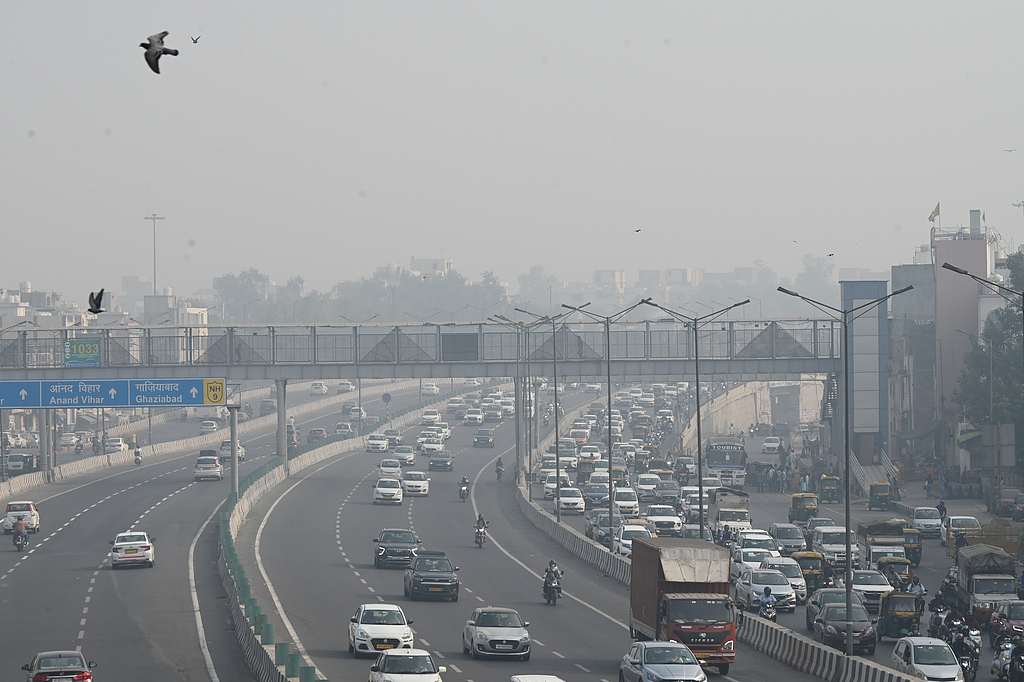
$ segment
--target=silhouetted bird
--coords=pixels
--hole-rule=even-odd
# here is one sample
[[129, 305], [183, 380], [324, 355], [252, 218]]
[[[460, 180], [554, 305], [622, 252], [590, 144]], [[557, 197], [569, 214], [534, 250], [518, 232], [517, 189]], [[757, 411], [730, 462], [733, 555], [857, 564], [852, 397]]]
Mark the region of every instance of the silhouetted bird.
[[97, 314], [104, 312], [101, 307], [104, 293], [104, 289], [100, 289], [98, 293], [90, 293], [89, 298], [89, 306], [88, 313]]
[[163, 40], [169, 33], [165, 31], [148, 38], [148, 43], [141, 43], [140, 46], [146, 50], [145, 55], [146, 62], [155, 73], [159, 74], [159, 60], [162, 55], [166, 54], [174, 56], [178, 55], [178, 50], [165, 47]]
[[197, 37], [191, 38], [194, 44], [197, 44], [201, 36], [199, 36]]
[[635, 229], [634, 231], [637, 233], [641, 232], [641, 229]]

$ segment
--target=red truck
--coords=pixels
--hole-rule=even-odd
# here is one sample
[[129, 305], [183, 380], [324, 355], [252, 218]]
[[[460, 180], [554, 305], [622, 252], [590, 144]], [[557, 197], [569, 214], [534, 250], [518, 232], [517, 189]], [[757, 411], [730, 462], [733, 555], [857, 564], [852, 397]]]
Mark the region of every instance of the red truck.
[[705, 540], [678, 538], [637, 538], [632, 543], [630, 614], [630, 635], [636, 639], [680, 642], [688, 646], [701, 663], [716, 666], [724, 676], [735, 659], [737, 612], [730, 595], [730, 556], [728, 550]]

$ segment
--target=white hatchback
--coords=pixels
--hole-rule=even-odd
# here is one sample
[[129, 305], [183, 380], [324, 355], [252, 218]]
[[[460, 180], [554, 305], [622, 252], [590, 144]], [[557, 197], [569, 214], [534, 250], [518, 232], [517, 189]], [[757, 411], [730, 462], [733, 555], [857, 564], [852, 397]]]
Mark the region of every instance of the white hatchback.
[[206, 420], [208, 421], [203, 421], [200, 425], [199, 431], [200, 435], [214, 433], [218, 430], [218, 426], [217, 422], [210, 420]]
[[428, 496], [430, 479], [423, 471], [408, 471], [403, 476], [401, 481], [403, 490], [406, 495]]
[[403, 501], [403, 491], [401, 483], [397, 478], [379, 478], [376, 483], [373, 490], [373, 504], [394, 504], [401, 505]]
[[380, 462], [377, 473], [379, 478], [391, 478], [400, 479], [402, 476], [401, 464], [399, 460], [395, 459], [385, 459]]
[[310, 389], [310, 395], [328, 395], [328, 388], [325, 382], [318, 381], [312, 383]]
[[389, 448], [389, 440], [382, 434], [372, 434], [367, 437], [366, 444], [366, 452], [386, 452]]
[[413, 648], [414, 636], [411, 627], [412, 621], [406, 619], [405, 614], [399, 606], [391, 604], [370, 603], [359, 606], [350, 620], [348, 628], [348, 649], [354, 656], [367, 655], [376, 655], [385, 650]]

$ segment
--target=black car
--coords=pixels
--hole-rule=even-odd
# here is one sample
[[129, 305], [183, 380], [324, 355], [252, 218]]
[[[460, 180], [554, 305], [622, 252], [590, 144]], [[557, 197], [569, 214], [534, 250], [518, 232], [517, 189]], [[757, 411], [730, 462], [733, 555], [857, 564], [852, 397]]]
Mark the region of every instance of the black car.
[[[846, 595], [845, 589], [839, 588], [820, 588], [810, 595], [806, 603], [805, 618], [805, 624], [808, 630], [814, 630], [814, 622], [820, 612], [829, 604], [837, 603], [845, 605]], [[863, 600], [858, 592], [852, 591], [853, 603], [863, 605]]]
[[410, 529], [383, 529], [374, 541], [377, 546], [374, 561], [375, 568], [381, 568], [388, 565], [403, 566], [408, 566], [417, 555], [420, 541]]
[[494, 431], [491, 429], [480, 429], [474, 434], [473, 447], [488, 447], [493, 448], [495, 445]]
[[445, 450], [431, 452], [428, 466], [428, 470], [442, 470], [453, 471], [453, 461], [452, 452]]
[[598, 483], [594, 484], [588, 483], [582, 487], [581, 491], [585, 500], [587, 509], [591, 509], [595, 505], [603, 504], [607, 506], [609, 491], [609, 487], [605, 484]]
[[404, 595], [411, 600], [415, 600], [420, 597], [436, 597], [458, 601], [459, 591], [459, 579], [456, 572], [460, 569], [452, 564], [443, 551], [421, 551], [406, 570], [404, 578]]
[[503, 418], [502, 412], [500, 406], [489, 406], [484, 409], [484, 422], [501, 422]]

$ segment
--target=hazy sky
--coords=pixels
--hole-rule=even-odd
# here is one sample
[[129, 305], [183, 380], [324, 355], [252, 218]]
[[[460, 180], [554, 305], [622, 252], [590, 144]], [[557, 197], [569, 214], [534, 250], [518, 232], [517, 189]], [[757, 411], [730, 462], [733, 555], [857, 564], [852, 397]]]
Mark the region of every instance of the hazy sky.
[[[0, 205], [2, 287], [26, 280], [83, 302], [90, 289], [119, 289], [121, 274], [152, 275], [151, 212], [167, 218], [158, 223], [159, 283], [185, 295], [227, 272], [256, 267], [280, 283], [297, 274], [322, 291], [391, 261], [407, 267], [410, 256], [451, 258], [457, 270], [475, 279], [486, 269], [511, 282], [536, 263], [564, 280], [589, 280], [594, 269], [656, 269], [693, 266], [719, 272], [759, 260], [792, 278], [805, 255], [835, 253], [836, 266], [880, 270], [911, 259], [915, 247], [928, 241], [928, 215], [941, 200], [943, 228], [967, 223], [969, 208], [985, 209], [988, 224], [1018, 244], [1024, 235], [1022, 167], [1024, 163], [1024, 3], [860, 2], [267, 2], [263, 1], [6, 2], [0, 12]], [[149, 71], [138, 43], [163, 29], [180, 56], [163, 58], [161, 76]]]

